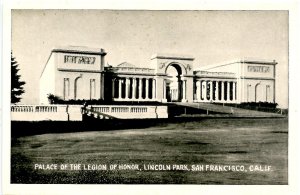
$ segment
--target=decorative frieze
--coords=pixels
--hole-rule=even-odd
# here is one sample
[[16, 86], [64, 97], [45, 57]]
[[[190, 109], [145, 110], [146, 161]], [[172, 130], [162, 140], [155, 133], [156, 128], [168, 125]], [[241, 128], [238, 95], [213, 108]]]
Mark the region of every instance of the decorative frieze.
[[64, 63], [82, 64], [94, 64], [96, 60], [96, 57], [79, 56], [78, 56], [64, 55]]
[[266, 66], [257, 66], [249, 65], [247, 70], [249, 71], [247, 72], [254, 72], [265, 73], [269, 73], [270, 71], [270, 67]]

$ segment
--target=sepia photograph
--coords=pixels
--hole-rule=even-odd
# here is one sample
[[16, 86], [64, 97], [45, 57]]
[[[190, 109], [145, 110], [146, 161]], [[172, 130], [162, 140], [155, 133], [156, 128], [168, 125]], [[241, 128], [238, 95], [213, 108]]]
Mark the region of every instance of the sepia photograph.
[[297, 150], [299, 137], [298, 64], [300, 12], [297, 0], [277, 1], [262, 0], [258, 1], [229, 1], [159, 0], [144, 1], [132, 0], [93, 1], [41, 0], [5, 1], [0, 3], [2, 31], [1, 54], [1, 94], [0, 98], [1, 130], [0, 195], [43, 194], [47, 195], [86, 194], [243, 194], [299, 194], [299, 155]]
[[288, 51], [289, 29], [289, 12], [284, 10], [129, 10], [81, 9], [77, 10], [65, 9], [12, 9], [11, 14], [11, 154], [10, 184], [192, 184], [225, 185], [288, 185], [288, 114], [288, 76], [289, 60]]

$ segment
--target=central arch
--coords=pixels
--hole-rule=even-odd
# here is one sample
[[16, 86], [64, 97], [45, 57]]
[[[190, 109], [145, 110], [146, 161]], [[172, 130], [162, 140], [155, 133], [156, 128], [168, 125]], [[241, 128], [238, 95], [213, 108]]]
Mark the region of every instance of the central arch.
[[165, 72], [167, 76], [166, 81], [166, 89], [165, 87], [166, 98], [168, 102], [181, 102], [183, 98], [183, 86], [182, 81], [183, 69], [179, 64], [175, 63], [171, 63], [166, 67]]

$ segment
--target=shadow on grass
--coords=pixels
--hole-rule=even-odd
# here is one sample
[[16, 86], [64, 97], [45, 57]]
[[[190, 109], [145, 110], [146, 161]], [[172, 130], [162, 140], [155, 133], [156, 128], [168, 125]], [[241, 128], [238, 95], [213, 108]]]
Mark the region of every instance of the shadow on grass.
[[199, 121], [204, 120], [199, 118], [180, 118], [158, 119], [113, 119], [103, 120], [87, 118], [82, 121], [11, 121], [11, 137], [17, 137], [34, 135], [50, 133], [65, 133], [72, 132], [95, 131], [100, 131], [130, 129], [134, 129], [147, 128], [155, 126], [164, 126], [170, 123], [182, 123], [194, 121]]

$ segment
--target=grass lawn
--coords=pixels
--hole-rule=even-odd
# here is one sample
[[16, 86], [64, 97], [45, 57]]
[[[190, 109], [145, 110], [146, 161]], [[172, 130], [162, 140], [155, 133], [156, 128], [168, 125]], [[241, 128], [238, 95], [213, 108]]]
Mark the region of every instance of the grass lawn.
[[[288, 163], [287, 159], [288, 149], [288, 120], [284, 118], [275, 119], [204, 119], [199, 121], [164, 123], [144, 129], [132, 129], [105, 131], [90, 131], [70, 133], [58, 133], [16, 137], [12, 137], [11, 160], [11, 183], [83, 183], [87, 184], [98, 183], [165, 184], [288, 184]], [[239, 165], [244, 167], [245, 171], [218, 171], [214, 170], [192, 171], [192, 165], [228, 165], [232, 166]], [[180, 165], [188, 166], [188, 170], [145, 170], [143, 165]], [[68, 164], [68, 170], [47, 170], [35, 169], [35, 164], [57, 164], [58, 168], [62, 164]], [[114, 164], [131, 164], [140, 166], [138, 170], [109, 170], [109, 166]], [[82, 165], [101, 165], [107, 165], [108, 170], [84, 170]], [[70, 164], [81, 164], [81, 170], [70, 170]], [[261, 166], [264, 170], [258, 169], [252, 171], [255, 166]], [[270, 166], [270, 170], [264, 169], [266, 166]]]

